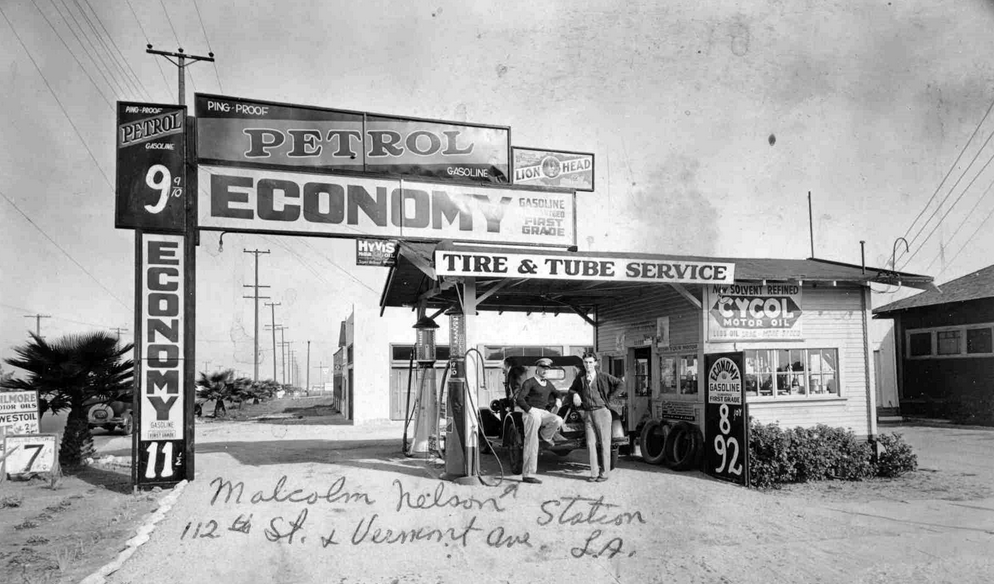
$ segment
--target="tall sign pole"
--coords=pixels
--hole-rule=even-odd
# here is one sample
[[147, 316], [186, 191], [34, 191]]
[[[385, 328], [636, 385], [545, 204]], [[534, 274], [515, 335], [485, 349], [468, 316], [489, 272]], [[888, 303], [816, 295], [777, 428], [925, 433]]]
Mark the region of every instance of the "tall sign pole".
[[[177, 249], [173, 258], [169, 240], [143, 242], [145, 238], [140, 225], [136, 232], [136, 262], [140, 257], [148, 267], [147, 274], [140, 270], [136, 277], [148, 290], [142, 290], [143, 301], [142, 316], [136, 326], [136, 347], [143, 347], [141, 354], [146, 361], [136, 360], [141, 370], [148, 368], [147, 375], [137, 383], [142, 401], [164, 384], [168, 388], [165, 397], [158, 396], [162, 405], [156, 405], [154, 411], [138, 410], [142, 429], [135, 441], [135, 460], [140, 467], [132, 471], [135, 484], [168, 483], [194, 479], [194, 417], [196, 362], [195, 350], [196, 272], [196, 247], [200, 241], [197, 226], [197, 173], [196, 134], [194, 120], [185, 115], [183, 131], [185, 137], [183, 170], [171, 181], [149, 170], [145, 181], [150, 186], [161, 185], [163, 194], [176, 185], [185, 183], [184, 208], [180, 211], [181, 234], [173, 240], [182, 250]], [[174, 362], [171, 353], [162, 353], [157, 344], [144, 347], [153, 333], [151, 327], [146, 338], [140, 336], [142, 322], [148, 316], [150, 327], [154, 326], [158, 335], [163, 326], [152, 319], [153, 314], [164, 310], [161, 300], [152, 290], [162, 284], [161, 269], [178, 264], [180, 273], [176, 287], [182, 291], [179, 325], [182, 329], [182, 341], [176, 344], [182, 348], [182, 371], [155, 371], [154, 366]], [[214, 62], [213, 52], [206, 57], [185, 54], [182, 48], [175, 52], [153, 50], [152, 45], [147, 44], [147, 53], [163, 57], [178, 67], [178, 104], [185, 112], [185, 67], [199, 61]], [[164, 405], [179, 403], [183, 422], [179, 441], [161, 442], [162, 467], [158, 466], [159, 442], [150, 440], [163, 432], [161, 425]], [[171, 395], [170, 374], [182, 375], [182, 383], [176, 382], [178, 395]], [[169, 458], [173, 459], [180, 466], [173, 471]], [[164, 265], [154, 270], [150, 267], [157, 261]], [[170, 331], [170, 335], [179, 336], [179, 331]]]

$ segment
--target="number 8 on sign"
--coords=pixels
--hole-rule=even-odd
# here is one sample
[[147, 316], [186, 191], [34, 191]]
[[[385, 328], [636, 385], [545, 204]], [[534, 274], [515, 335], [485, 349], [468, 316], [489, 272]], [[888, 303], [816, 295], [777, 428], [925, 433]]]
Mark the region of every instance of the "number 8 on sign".
[[144, 477], [147, 479], [161, 478], [166, 479], [173, 477], [173, 442], [168, 442], [163, 443], [162, 452], [163, 461], [161, 474], [156, 475], [157, 458], [159, 442], [150, 442], [146, 450], [148, 455]]

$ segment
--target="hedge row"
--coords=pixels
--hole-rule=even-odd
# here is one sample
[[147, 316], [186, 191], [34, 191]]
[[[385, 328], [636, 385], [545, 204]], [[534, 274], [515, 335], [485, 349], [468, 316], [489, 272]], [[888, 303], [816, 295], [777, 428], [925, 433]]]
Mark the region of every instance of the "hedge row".
[[852, 431], [821, 424], [812, 428], [783, 429], [775, 424], [764, 425], [753, 421], [750, 430], [750, 474], [752, 486], [760, 488], [777, 488], [783, 484], [831, 479], [860, 480], [872, 477], [894, 477], [917, 469], [917, 458], [908, 444], [896, 433], [878, 436], [875, 443], [858, 439]]

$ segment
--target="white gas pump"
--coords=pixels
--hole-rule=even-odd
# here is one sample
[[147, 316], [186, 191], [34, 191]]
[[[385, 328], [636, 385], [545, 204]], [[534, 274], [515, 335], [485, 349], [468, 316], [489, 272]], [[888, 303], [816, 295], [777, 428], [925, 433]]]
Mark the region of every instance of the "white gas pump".
[[417, 397], [415, 403], [413, 440], [408, 448], [405, 429], [404, 443], [407, 455], [428, 453], [432, 448], [431, 437], [438, 435], [438, 408], [434, 365], [436, 361], [436, 349], [435, 332], [438, 327], [434, 320], [427, 316], [422, 316], [413, 327], [416, 331], [416, 342], [414, 348], [414, 355], [420, 376]]

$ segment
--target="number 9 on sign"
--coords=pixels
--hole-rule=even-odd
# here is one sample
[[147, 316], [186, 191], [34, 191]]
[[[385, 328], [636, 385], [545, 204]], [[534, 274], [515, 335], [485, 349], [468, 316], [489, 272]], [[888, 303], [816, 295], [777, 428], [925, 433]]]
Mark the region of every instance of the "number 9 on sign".
[[172, 181], [172, 177], [169, 170], [165, 165], [157, 164], [150, 167], [146, 175], [145, 182], [150, 188], [159, 192], [159, 199], [155, 205], [144, 205], [145, 210], [153, 214], [158, 214], [165, 208], [169, 195]]

